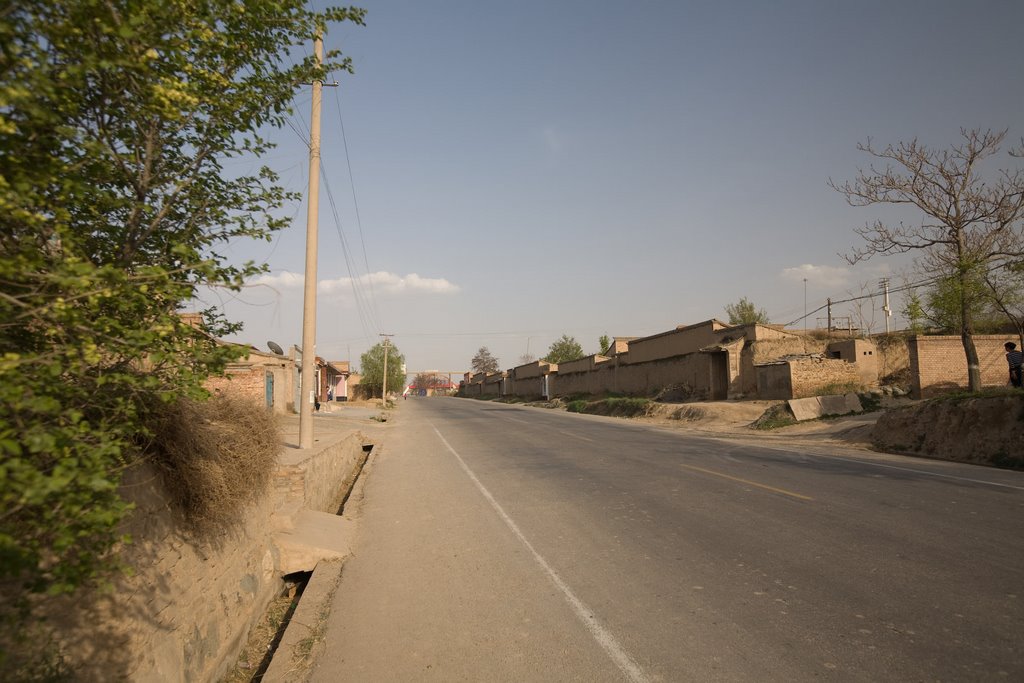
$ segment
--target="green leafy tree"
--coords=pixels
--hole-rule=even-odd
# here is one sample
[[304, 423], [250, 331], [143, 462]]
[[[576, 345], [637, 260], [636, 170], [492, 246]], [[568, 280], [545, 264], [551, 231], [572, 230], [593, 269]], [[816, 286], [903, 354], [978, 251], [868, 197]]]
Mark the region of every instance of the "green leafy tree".
[[487, 346], [482, 346], [478, 351], [471, 361], [471, 367], [475, 373], [492, 373], [499, 371], [499, 360], [493, 356]]
[[921, 298], [915, 291], [909, 291], [904, 300], [904, 306], [901, 312], [908, 323], [911, 331], [915, 333], [919, 333], [924, 332], [926, 316]]
[[757, 309], [755, 305], [744, 297], [735, 303], [726, 305], [725, 310], [728, 317], [729, 324], [734, 325], [741, 325], [757, 323], [766, 324], [769, 322], [768, 316], [765, 310], [761, 309]]
[[978, 333], [996, 332], [1003, 322], [990, 297], [990, 292], [985, 283], [985, 275], [977, 270], [969, 276], [964, 278], [954, 276], [942, 278], [924, 290], [925, 315], [931, 326], [949, 334], [957, 334], [961, 333], [962, 315], [962, 306], [967, 305], [969, 309], [974, 331]]
[[[377, 343], [361, 356], [360, 363], [363, 373], [359, 384], [370, 392], [372, 396], [382, 396], [385, 372], [385, 347], [384, 343]], [[405, 359], [395, 344], [389, 344], [386, 352], [387, 378], [387, 384], [388, 392], [401, 392], [405, 386], [405, 373], [404, 369]]]
[[613, 345], [613, 341], [608, 335], [604, 334], [599, 337], [599, 355], [605, 355], [609, 354], [612, 349]]
[[876, 220], [856, 230], [864, 245], [854, 248], [845, 258], [852, 264], [877, 256], [912, 252], [919, 255], [918, 264], [923, 271], [959, 282], [953, 292], [957, 311], [957, 323], [968, 369], [968, 389], [973, 392], [981, 390], [980, 364], [973, 338], [976, 325], [976, 308], [972, 305], [973, 283], [980, 273], [1024, 254], [1024, 170], [1004, 169], [986, 179], [982, 171], [983, 163], [1000, 152], [1007, 131], [961, 129], [962, 143], [947, 149], [933, 149], [915, 140], [879, 148], [870, 139], [857, 147], [879, 163], [859, 172], [854, 180], [840, 184], [829, 180], [830, 186], [844, 196], [850, 206], [901, 205], [917, 211], [921, 222]]
[[552, 343], [546, 356], [542, 359], [544, 362], [556, 364], [569, 362], [583, 358], [585, 355], [581, 346], [574, 338], [568, 335], [562, 335], [562, 337]]
[[224, 163], [240, 157], [256, 158], [271, 148], [259, 131], [284, 124], [296, 89], [331, 70], [348, 70], [348, 62], [332, 52], [321, 69], [310, 58], [292, 66], [284, 57], [332, 20], [362, 21], [361, 10], [333, 9], [315, 13], [299, 0], [270, 3], [209, 0], [205, 2], [26, 0], [5, 5], [0, 21], [0, 367], [0, 619], [18, 618], [29, 593], [70, 591], [104, 569], [117, 524], [128, 508], [117, 494], [120, 473], [147, 445], [152, 421], [163, 405], [184, 397], [203, 398], [202, 381], [238, 352], [210, 338], [239, 329], [212, 310], [205, 311], [206, 333], [182, 321], [178, 310], [205, 286], [237, 289], [261, 266], [229, 264], [222, 247], [239, 238], [267, 239], [287, 222], [274, 217], [288, 196], [267, 168], [251, 174], [227, 173]]

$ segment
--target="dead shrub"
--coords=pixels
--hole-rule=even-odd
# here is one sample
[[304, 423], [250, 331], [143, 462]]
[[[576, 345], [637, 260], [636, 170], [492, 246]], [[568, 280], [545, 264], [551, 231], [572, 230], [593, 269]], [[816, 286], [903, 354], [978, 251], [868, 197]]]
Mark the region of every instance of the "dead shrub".
[[694, 406], [684, 406], [674, 411], [670, 416], [670, 419], [684, 421], [697, 421], [707, 417], [707, 411], [702, 408]]
[[204, 535], [230, 526], [239, 520], [248, 503], [265, 491], [275, 466], [280, 446], [280, 438], [276, 423], [269, 412], [249, 400], [226, 395], [217, 395], [206, 401], [181, 400], [158, 411], [153, 430], [153, 439], [147, 451], [148, 458], [161, 470], [167, 493], [175, 503], [194, 533]]

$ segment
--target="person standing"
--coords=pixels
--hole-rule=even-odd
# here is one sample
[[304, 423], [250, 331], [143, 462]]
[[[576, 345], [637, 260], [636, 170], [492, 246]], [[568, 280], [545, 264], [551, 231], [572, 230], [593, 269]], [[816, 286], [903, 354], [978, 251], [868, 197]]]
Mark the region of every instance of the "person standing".
[[1009, 368], [1010, 382], [1013, 387], [1020, 388], [1024, 385], [1024, 379], [1022, 379], [1022, 364], [1024, 364], [1024, 352], [1017, 350], [1015, 342], [1008, 342], [1003, 345], [1006, 351], [1006, 357]]

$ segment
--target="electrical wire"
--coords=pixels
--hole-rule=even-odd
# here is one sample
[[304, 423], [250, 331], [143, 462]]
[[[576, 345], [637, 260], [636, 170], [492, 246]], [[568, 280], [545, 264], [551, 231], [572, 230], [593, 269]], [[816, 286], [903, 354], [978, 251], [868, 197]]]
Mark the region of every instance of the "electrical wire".
[[[349, 150], [341, 108], [340, 96], [338, 92], [339, 88], [334, 90], [335, 97], [340, 130], [342, 138], [350, 184], [355, 216], [359, 233], [360, 244], [361, 244], [364, 263], [367, 275], [371, 272], [368, 260], [366, 247], [354, 180]], [[376, 302], [372, 278], [368, 282], [370, 291], [371, 303], [375, 306]]]
[[[836, 305], [874, 298], [881, 293], [875, 292], [874, 293], [838, 300], [829, 299], [827, 303], [815, 309], [796, 319], [785, 324], [786, 327], [790, 327], [799, 323], [805, 320], [811, 316], [821, 311]], [[888, 291], [892, 294], [916, 289], [920, 287], [936, 284], [949, 277], [946, 275], [939, 275], [895, 287], [891, 287]], [[986, 272], [989, 273], [1007, 266], [1008, 262], [999, 262], [987, 268]]]

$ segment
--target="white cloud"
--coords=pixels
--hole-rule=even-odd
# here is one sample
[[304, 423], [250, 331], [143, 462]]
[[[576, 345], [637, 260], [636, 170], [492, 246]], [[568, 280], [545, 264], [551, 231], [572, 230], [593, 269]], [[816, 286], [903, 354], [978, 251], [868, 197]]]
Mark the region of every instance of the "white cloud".
[[[403, 276], [388, 272], [380, 271], [373, 273], [359, 276], [354, 283], [351, 277], [344, 277], [329, 279], [320, 279], [318, 283], [318, 292], [325, 294], [345, 294], [351, 292], [354, 286], [364, 290], [370, 288], [377, 294], [401, 294], [421, 292], [437, 294], [457, 293], [461, 288], [444, 278], [427, 278], [414, 273]], [[305, 277], [301, 274], [284, 271], [273, 275], [264, 275], [254, 279], [251, 284], [268, 286], [277, 289], [302, 288]]]
[[810, 264], [802, 264], [802, 265], [783, 269], [781, 275], [783, 279], [794, 282], [802, 282], [805, 278], [808, 283], [833, 289], [840, 289], [847, 286], [851, 280], [851, 269], [846, 267], [822, 266]]
[[248, 284], [255, 285], [264, 285], [275, 289], [300, 288], [303, 286], [304, 278], [302, 274], [293, 273], [286, 271], [276, 274], [269, 274], [261, 275], [251, 280]]
[[781, 277], [785, 280], [796, 283], [807, 279], [808, 284], [826, 288], [833, 291], [846, 290], [856, 287], [863, 283], [874, 283], [878, 278], [891, 276], [891, 268], [888, 263], [879, 262], [875, 263], [860, 264], [856, 268], [804, 264], [794, 267], [786, 268], [781, 271]]

